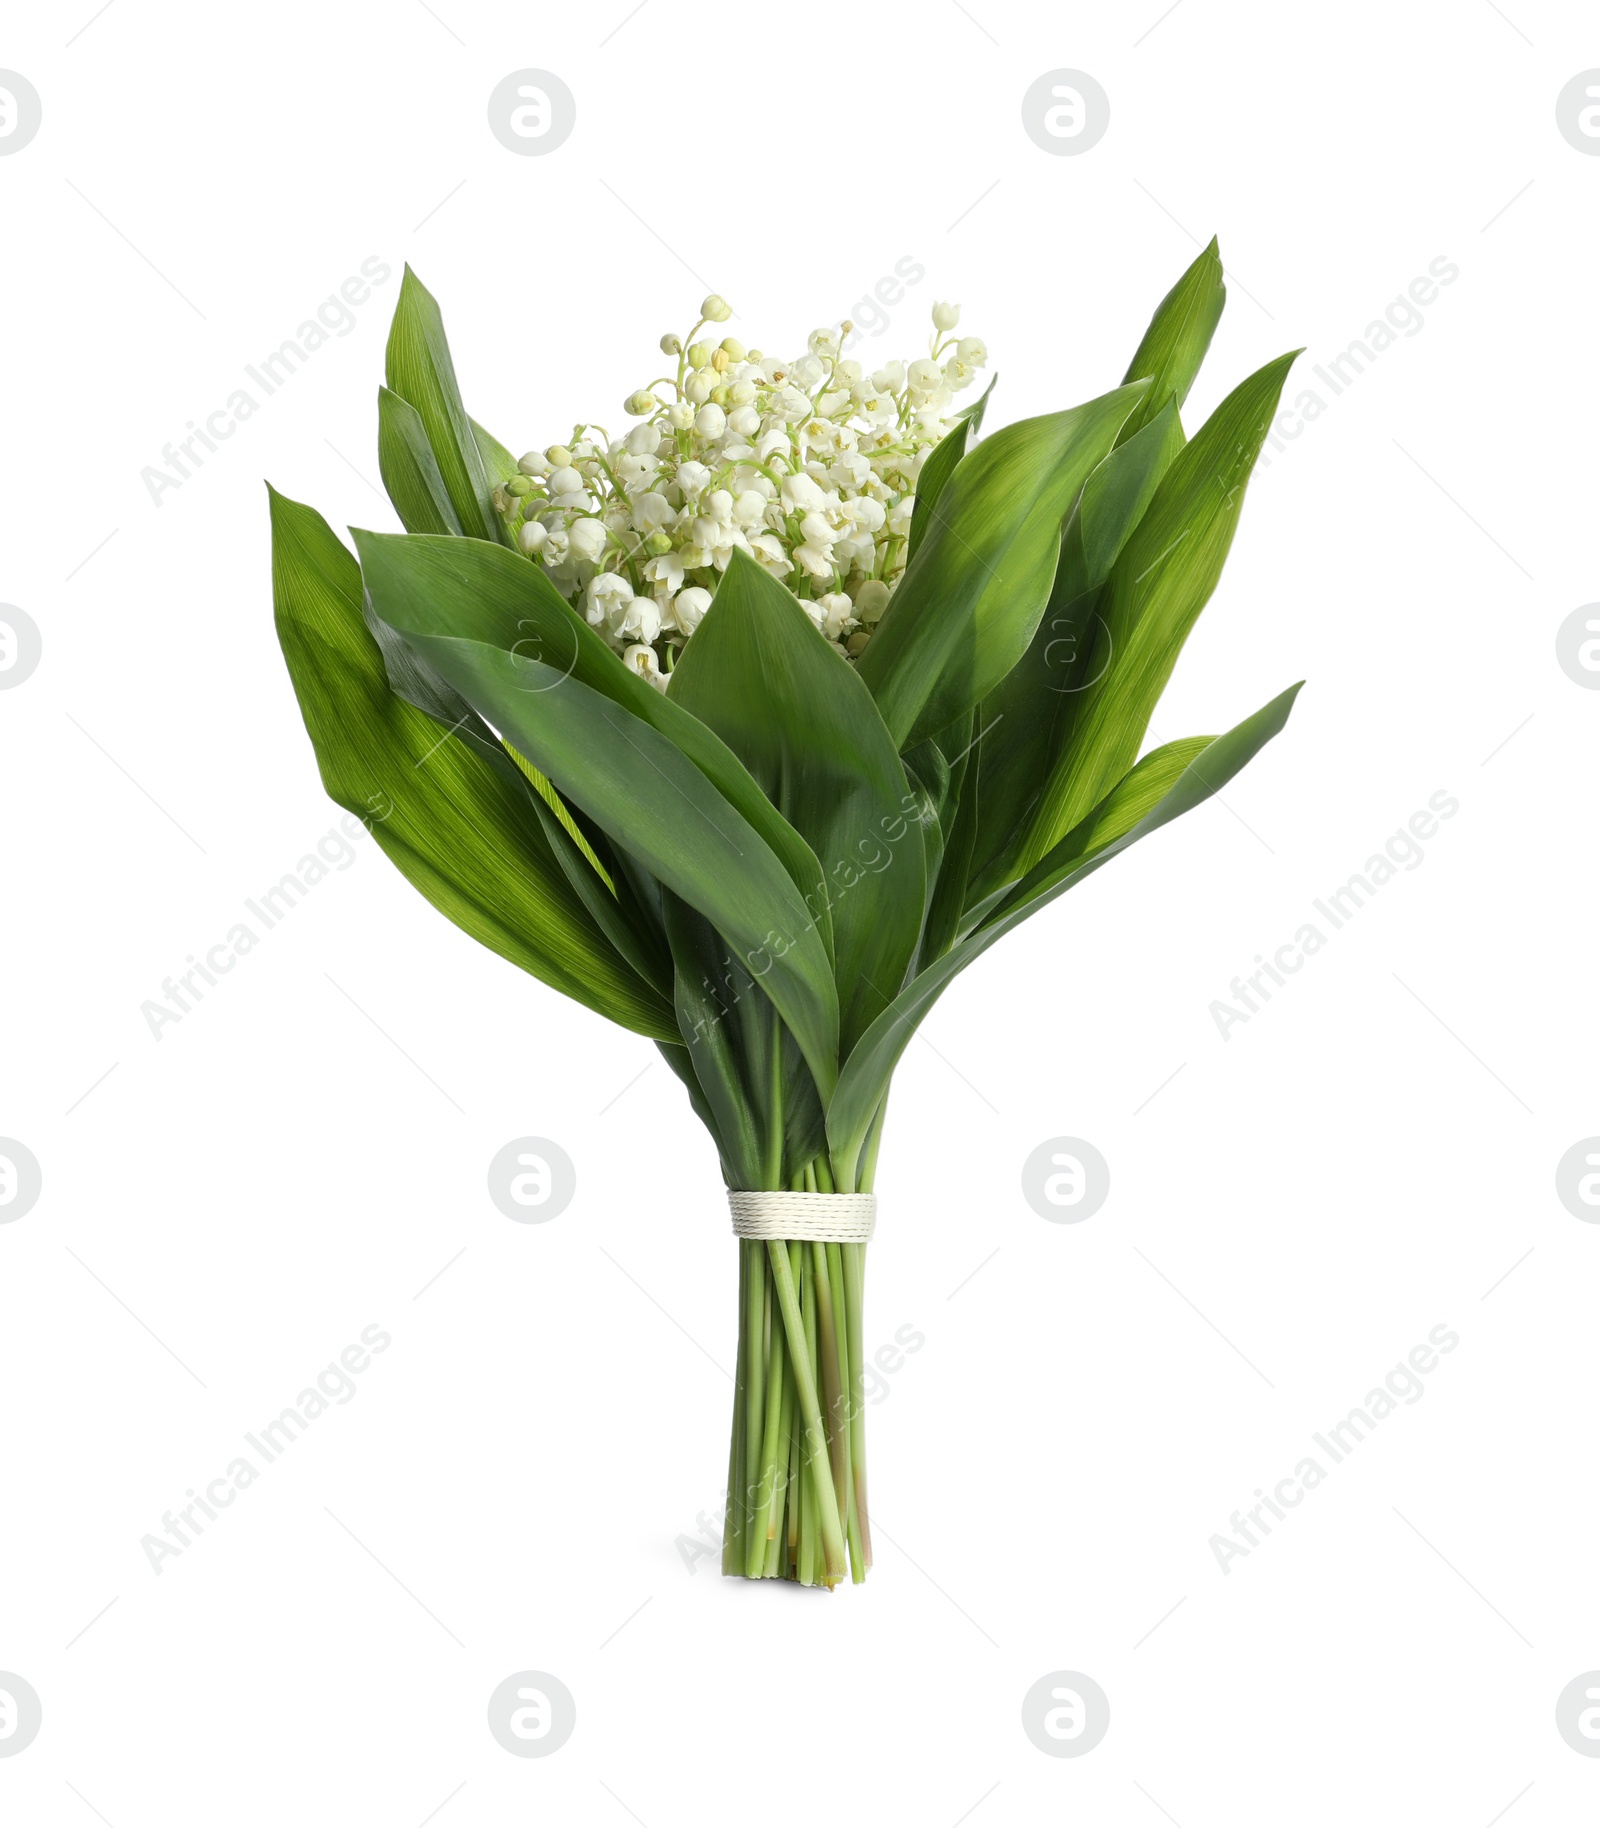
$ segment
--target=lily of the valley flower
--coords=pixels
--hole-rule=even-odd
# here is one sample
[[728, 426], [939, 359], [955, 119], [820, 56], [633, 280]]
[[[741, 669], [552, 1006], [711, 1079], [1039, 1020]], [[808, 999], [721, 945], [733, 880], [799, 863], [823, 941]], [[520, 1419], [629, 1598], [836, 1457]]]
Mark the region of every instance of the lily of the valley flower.
[[694, 634], [734, 553], [743, 550], [792, 590], [824, 637], [852, 658], [864, 648], [904, 570], [915, 487], [923, 462], [955, 422], [955, 395], [969, 387], [988, 358], [981, 339], [955, 336], [959, 307], [938, 302], [927, 357], [883, 363], [871, 373], [843, 352], [849, 325], [818, 328], [793, 362], [772, 358], [729, 335], [716, 342], [707, 330], [732, 316], [726, 301], [712, 294], [688, 336], [664, 335], [659, 345], [677, 373], [625, 396], [624, 409], [636, 422], [617, 436], [593, 424], [575, 426], [570, 441], [527, 452], [495, 497], [517, 545], [632, 668], [664, 690], [676, 651]]

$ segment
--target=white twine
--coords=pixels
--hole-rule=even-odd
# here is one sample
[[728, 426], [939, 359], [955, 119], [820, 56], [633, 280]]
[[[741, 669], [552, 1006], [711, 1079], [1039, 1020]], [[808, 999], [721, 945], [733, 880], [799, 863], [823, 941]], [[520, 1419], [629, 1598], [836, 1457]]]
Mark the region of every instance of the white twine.
[[865, 1243], [873, 1236], [876, 1208], [876, 1195], [773, 1191], [730, 1191], [728, 1195], [735, 1235], [745, 1239]]

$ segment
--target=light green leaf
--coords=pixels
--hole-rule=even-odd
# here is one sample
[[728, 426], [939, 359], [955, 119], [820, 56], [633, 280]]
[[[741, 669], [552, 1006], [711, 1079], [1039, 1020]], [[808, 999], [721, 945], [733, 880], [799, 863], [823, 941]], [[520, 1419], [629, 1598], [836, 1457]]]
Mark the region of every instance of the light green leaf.
[[461, 534], [462, 528], [448, 493], [419, 411], [388, 387], [380, 387], [378, 395], [379, 417], [379, 466], [384, 485], [403, 526], [411, 533]]
[[490, 500], [491, 485], [473, 427], [463, 407], [438, 305], [407, 265], [386, 349], [387, 387], [417, 410], [460, 529], [490, 540], [500, 540], [503, 532]]
[[1118, 431], [1149, 386], [1141, 381], [1071, 410], [1016, 423], [985, 439], [958, 464], [936, 505], [931, 529], [909, 565], [857, 666], [900, 749], [942, 731], [996, 686], [1027, 650], [1051, 591], [1065, 516], [1083, 483], [1109, 451]]

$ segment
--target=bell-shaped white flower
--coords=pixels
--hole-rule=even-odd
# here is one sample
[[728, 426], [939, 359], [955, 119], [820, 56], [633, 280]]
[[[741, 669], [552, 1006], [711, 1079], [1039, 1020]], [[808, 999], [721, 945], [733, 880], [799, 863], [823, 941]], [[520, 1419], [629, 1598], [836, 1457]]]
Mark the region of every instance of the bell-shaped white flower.
[[607, 533], [603, 524], [598, 518], [584, 517], [574, 521], [569, 528], [569, 538], [571, 549], [576, 556], [592, 563], [599, 561], [607, 546]]
[[855, 595], [854, 607], [857, 620], [870, 627], [880, 619], [890, 599], [890, 589], [882, 580], [870, 579], [861, 584]]
[[586, 617], [591, 625], [611, 629], [625, 615], [627, 606], [632, 602], [634, 593], [628, 580], [619, 573], [597, 573], [590, 581], [586, 590]]
[[654, 648], [642, 642], [638, 642], [625, 647], [621, 656], [623, 663], [659, 689], [664, 690], [667, 682], [661, 671], [659, 661]]
[[826, 504], [826, 495], [814, 479], [804, 472], [796, 472], [785, 477], [780, 487], [780, 498], [786, 512], [808, 512], [822, 509]]
[[682, 588], [685, 570], [682, 554], [675, 550], [654, 556], [644, 567], [644, 575], [653, 586], [658, 594], [669, 594]]
[[855, 607], [850, 597], [843, 592], [832, 592], [820, 596], [816, 601], [816, 608], [821, 614], [819, 625], [823, 634], [830, 640], [838, 642], [849, 623], [854, 620]]
[[676, 627], [687, 637], [694, 633], [712, 600], [711, 593], [702, 587], [691, 587], [680, 592], [671, 600], [670, 611]]
[[948, 332], [957, 326], [960, 314], [960, 308], [958, 304], [942, 302], [935, 302], [932, 308], [932, 319], [936, 329], [941, 332]]

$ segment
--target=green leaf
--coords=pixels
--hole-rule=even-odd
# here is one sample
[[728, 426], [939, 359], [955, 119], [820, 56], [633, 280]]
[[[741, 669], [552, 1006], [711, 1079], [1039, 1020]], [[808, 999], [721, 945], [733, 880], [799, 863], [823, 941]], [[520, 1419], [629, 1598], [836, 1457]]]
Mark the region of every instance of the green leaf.
[[412, 884], [462, 930], [522, 969], [627, 1028], [663, 1041], [680, 1041], [671, 1006], [616, 955], [565, 880], [523, 791], [458, 737], [442, 736], [433, 720], [391, 693], [381, 653], [364, 623], [358, 565], [317, 512], [271, 491], [274, 603], [279, 638], [329, 797], [368, 822], [380, 846]]
[[419, 411], [406, 400], [385, 386], [379, 388], [379, 466], [384, 485], [403, 526], [411, 533], [459, 534], [463, 531], [448, 493]]
[[1099, 592], [1117, 556], [1147, 508], [1162, 476], [1184, 444], [1176, 404], [1170, 401], [1141, 431], [1117, 447], [1091, 475], [1068, 520], [1051, 597], [1026, 654], [980, 707], [979, 726], [982, 736], [982, 800], [976, 816], [972, 889], [980, 897], [1020, 873], [1019, 858], [1030, 815], [1057, 759], [1069, 741], [1087, 689], [1108, 662], [1099, 615]]
[[1124, 377], [1125, 383], [1148, 377], [1152, 383], [1141, 409], [1131, 417], [1118, 442], [1129, 439], [1171, 400], [1181, 408], [1204, 358], [1225, 304], [1226, 293], [1217, 241], [1215, 237], [1161, 301]]
[[806, 840], [822, 867], [832, 918], [843, 1053], [900, 987], [917, 945], [924, 891], [922, 847], [910, 824], [917, 803], [878, 709], [853, 668], [818, 632], [794, 596], [749, 556], [736, 552], [704, 618], [674, 667], [667, 696], [715, 732], [741, 761], [785, 820]]
[[1295, 351], [1265, 366], [1231, 393], [1167, 469], [1148, 508], [1113, 565], [1097, 606], [1103, 670], [1081, 695], [1070, 739], [1058, 754], [1030, 821], [1020, 855], [1024, 867], [1041, 857], [1096, 804], [1133, 763], [1157, 701], [1191, 629], [1217, 583], [1238, 522], [1247, 482], [1295, 355]]
[[[541, 626], [539, 615], [517, 616], [540, 601], [537, 568], [503, 550], [475, 541], [355, 533], [364, 580], [377, 612], [508, 742], [659, 882], [705, 916], [737, 954], [790, 1027], [824, 1096], [838, 1072], [838, 1000], [819, 924], [779, 856], [676, 736], [708, 758], [720, 752], [719, 771], [747, 804], [764, 807], [766, 829], [784, 829], [807, 856], [811, 855], [713, 733], [627, 670], [600, 644], [601, 669], [585, 645], [599, 640], [556, 598], [564, 619]], [[628, 704], [632, 680], [647, 695], [636, 710]], [[510, 646], [484, 637], [491, 632], [511, 636]], [[598, 674], [599, 685], [586, 684], [585, 671]]]
[[407, 265], [386, 349], [387, 387], [417, 410], [460, 529], [491, 541], [501, 539], [501, 526], [490, 500], [491, 485], [473, 427], [463, 407], [437, 303]]
[[1063, 519], [1087, 477], [1108, 453], [1119, 429], [1148, 388], [1142, 381], [1068, 411], [1016, 423], [985, 439], [959, 463], [941, 494], [929, 533], [905, 573], [857, 666], [899, 748], [904, 749], [950, 725], [999, 683], [1026, 651], [1048, 599], [1059, 553]]
[[997, 380], [996, 376], [971, 408], [959, 416], [957, 422], [923, 463], [918, 475], [907, 548], [907, 560], [913, 557], [922, 543], [940, 495], [966, 452], [970, 439], [978, 433], [989, 397]]
[[517, 461], [512, 453], [475, 420], [468, 421], [490, 484], [496, 486], [503, 484], [518, 471]]
[[[1217, 793], [1285, 724], [1299, 688], [1297, 684], [1231, 730], [1183, 760], [1183, 744], [1149, 758], [1142, 778], [1137, 769], [1004, 899], [979, 928], [915, 978], [869, 1030], [846, 1061], [828, 1110], [827, 1133], [836, 1175], [853, 1175], [863, 1142], [888, 1089], [889, 1079], [915, 1029], [954, 977], [1006, 933], [1126, 849]], [[1152, 805], [1146, 797], [1153, 788], [1160, 790]], [[1182, 764], [1172, 778], [1173, 762]]]
[[784, 864], [800, 894], [820, 910], [818, 925], [824, 947], [831, 951], [831, 929], [819, 863], [808, 845], [782, 818], [728, 747], [708, 728], [625, 665], [562, 598], [540, 568], [519, 555], [480, 540], [356, 533], [357, 544], [368, 572], [395, 573], [394, 588], [403, 590], [408, 627], [434, 635], [481, 641], [524, 657], [542, 660], [606, 696], [669, 738], [756, 830]]

